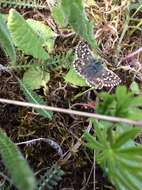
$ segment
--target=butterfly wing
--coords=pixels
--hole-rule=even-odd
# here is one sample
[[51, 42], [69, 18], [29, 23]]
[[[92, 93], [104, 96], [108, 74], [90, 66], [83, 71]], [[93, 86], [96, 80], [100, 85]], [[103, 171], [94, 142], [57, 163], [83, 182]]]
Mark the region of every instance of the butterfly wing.
[[75, 69], [82, 77], [86, 79], [86, 82], [90, 85], [88, 86], [92, 86], [97, 89], [100, 89], [104, 87], [113, 87], [118, 85], [121, 81], [119, 77], [112, 71], [107, 68], [102, 64], [100, 60], [96, 60], [92, 54], [92, 53], [87, 43], [85, 42], [80, 42], [77, 47], [76, 50], [76, 57], [77, 57], [73, 64], [73, 65]]
[[93, 74], [95, 75], [91, 75], [89, 72], [86, 78], [85, 76], [86, 80], [86, 82], [90, 85], [88, 86], [93, 86], [97, 89], [100, 89], [104, 87], [108, 87], [110, 88], [118, 85], [121, 81], [121, 79], [112, 71], [108, 69], [103, 67], [103, 69], [102, 69], [96, 73]]
[[90, 49], [87, 43], [87, 42], [80, 41], [76, 48], [76, 58], [73, 63], [73, 65], [76, 71], [81, 75], [83, 75], [83, 72], [86, 66], [90, 64], [90, 60], [94, 58], [93, 57]]
[[103, 80], [104, 86], [105, 87], [112, 87], [116, 86], [121, 83], [121, 79], [112, 71], [107, 68], [105, 68], [104, 67], [103, 72], [100, 78]]
[[83, 72], [85, 67], [85, 63], [81, 60], [83, 59], [76, 59], [75, 61], [74, 59], [73, 66], [79, 75], [80, 74], [82, 76], [83, 76]]
[[121, 79], [112, 71], [108, 69], [103, 66], [99, 68], [99, 69], [93, 66], [93, 64], [89, 64], [86, 66], [84, 62], [80, 59], [76, 59], [74, 62], [74, 67], [78, 74], [79, 74], [84, 78], [89, 86], [93, 86], [96, 89], [102, 89], [104, 87], [108, 87], [110, 88], [116, 86], [120, 83], [121, 83]]
[[79, 42], [79, 43], [76, 48], [76, 55], [78, 59], [81, 59], [85, 62], [89, 60], [92, 56], [92, 53], [87, 43], [88, 42], [81, 42], [83, 41]]

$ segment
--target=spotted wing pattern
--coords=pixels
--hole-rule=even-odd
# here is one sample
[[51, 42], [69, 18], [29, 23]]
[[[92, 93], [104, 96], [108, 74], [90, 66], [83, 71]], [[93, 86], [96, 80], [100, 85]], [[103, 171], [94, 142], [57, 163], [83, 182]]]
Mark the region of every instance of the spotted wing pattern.
[[92, 58], [92, 53], [87, 43], [88, 42], [81, 42], [83, 41], [79, 42], [79, 43], [76, 48], [76, 54], [77, 58], [82, 59], [84, 61], [90, 60], [89, 59], [91, 56]]
[[110, 87], [110, 88], [118, 85], [121, 81], [121, 80], [113, 71], [109, 70], [106, 66], [102, 64], [102, 61], [98, 60], [95, 59], [87, 43], [85, 42], [80, 42], [77, 47], [76, 50], [76, 58], [73, 64], [74, 67], [77, 72], [81, 76], [85, 79], [89, 86], [92, 86], [97, 89], [101, 89], [104, 87]]
[[88, 76], [87, 77], [83, 77], [85, 78], [87, 83], [89, 84], [87, 85], [93, 86], [97, 89], [100, 89], [104, 87], [108, 87], [110, 88], [118, 85], [121, 81], [119, 77], [112, 71], [106, 68], [103, 68], [103, 69], [96, 74], [96, 76], [94, 73], [94, 76], [88, 74]]

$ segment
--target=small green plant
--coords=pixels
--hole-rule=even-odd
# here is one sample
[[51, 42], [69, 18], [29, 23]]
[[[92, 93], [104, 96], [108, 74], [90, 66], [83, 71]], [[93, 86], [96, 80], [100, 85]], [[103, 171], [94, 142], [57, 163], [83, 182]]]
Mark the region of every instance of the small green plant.
[[[120, 123], [115, 124], [110, 122], [98, 121], [92, 119], [93, 124], [95, 132], [95, 137], [87, 132], [84, 135], [84, 137], [87, 141], [87, 147], [91, 149], [96, 151], [96, 161], [102, 168], [114, 186], [119, 190], [137, 190], [141, 189], [142, 177], [141, 170], [142, 172], [142, 153], [141, 155], [142, 150], [142, 146], [136, 143], [134, 140], [140, 133], [142, 129], [128, 125], [124, 125]], [[138, 120], [142, 118], [142, 112], [140, 108], [142, 104], [142, 96], [135, 96], [132, 92], [128, 92], [125, 86], [117, 87], [115, 94], [111, 95], [107, 93], [101, 93], [96, 107], [96, 112], [104, 115], [108, 115], [129, 118]]]
[[[45, 104], [44, 100], [35, 92], [27, 85], [23, 83], [23, 82], [19, 80], [20, 86], [25, 96], [25, 97], [27, 100], [28, 101], [35, 104]], [[52, 118], [53, 113], [45, 110], [43, 109], [36, 109], [34, 110], [42, 116], [51, 120]]]
[[20, 9], [21, 8], [26, 8], [41, 9], [48, 9], [47, 5], [45, 2], [44, 4], [42, 0], [13, 0], [15, 1], [11, 0], [1, 0], [0, 5], [2, 7], [18, 8]]
[[89, 21], [85, 12], [84, 5], [82, 0], [71, 0], [73, 1], [67, 0], [59, 0], [53, 8], [52, 10], [52, 14], [55, 20], [59, 25], [64, 26], [68, 24], [70, 24], [76, 33], [79, 35], [90, 44], [92, 48], [97, 48], [96, 40], [95, 39], [93, 33], [93, 26]]
[[6, 167], [8, 171], [11, 176], [12, 183], [20, 190], [34, 190], [36, 186], [34, 176], [31, 170], [28, 165], [27, 161], [25, 160], [20, 152], [16, 146], [6, 135], [3, 130], [0, 129], [0, 154]]
[[62, 178], [62, 177], [64, 174], [63, 170], [61, 170], [60, 166], [58, 164], [54, 164], [49, 170], [46, 171], [48, 172], [45, 172], [44, 176], [43, 176], [38, 185], [38, 189], [36, 190], [44, 190], [46, 186], [49, 190], [53, 190], [58, 183]]
[[[54, 41], [57, 35], [47, 26], [40, 22], [32, 19], [25, 20], [22, 15], [19, 14], [16, 10], [12, 9], [9, 11], [8, 22], [7, 24], [12, 37], [14, 43], [17, 48], [21, 50], [25, 54], [31, 55], [39, 60], [44, 61], [49, 59], [49, 55], [48, 53], [52, 51], [54, 45]], [[20, 86], [23, 91], [27, 100], [33, 103], [44, 103], [44, 102], [41, 97], [36, 94], [33, 90], [38, 89], [42, 87], [46, 87], [46, 85], [50, 78], [50, 73], [42, 69], [42, 67], [37, 64], [32, 65], [34, 66], [30, 66], [28, 70], [24, 73], [23, 78], [23, 85]], [[48, 112], [44, 110], [38, 109], [35, 110], [41, 115], [47, 118], [51, 119], [52, 115], [51, 112]]]
[[129, 118], [137, 120], [141, 120], [142, 116], [142, 111], [140, 108], [142, 105], [142, 96], [135, 96], [135, 94], [131, 92], [128, 92], [126, 87], [124, 86], [120, 86], [116, 88], [116, 93], [111, 95], [105, 92], [100, 93], [98, 103], [96, 107], [96, 112], [100, 114], [109, 115], [113, 116]]
[[130, 126], [116, 125], [115, 126], [111, 123], [101, 122], [94, 122], [94, 125], [96, 133], [96, 139], [90, 134], [86, 132], [84, 136], [88, 143], [87, 142], [87, 147], [96, 152], [96, 159], [97, 163], [101, 166], [104, 171], [108, 176], [108, 177], [114, 186], [116, 186], [117, 190], [139, 190], [141, 189], [142, 179], [142, 173], [141, 175], [142, 167], [142, 153], [141, 155], [142, 150], [142, 146], [137, 144], [134, 142], [134, 138], [139, 135], [141, 130], [137, 128], [130, 128]]
[[46, 88], [46, 84], [49, 82], [50, 78], [50, 73], [42, 69], [41, 66], [40, 66], [36, 64], [34, 65], [26, 71], [25, 72], [23, 76], [23, 83], [27, 86], [32, 90], [40, 89], [42, 87]]
[[32, 28], [26, 21], [16, 10], [12, 9], [11, 9], [9, 13], [8, 20], [8, 26], [10, 33], [11, 31], [12, 38], [14, 42], [14, 44], [26, 54], [31, 55], [36, 58], [43, 60], [46, 60], [48, 57], [48, 53], [43, 49], [42, 44], [43, 46], [43, 41], [41, 38]]

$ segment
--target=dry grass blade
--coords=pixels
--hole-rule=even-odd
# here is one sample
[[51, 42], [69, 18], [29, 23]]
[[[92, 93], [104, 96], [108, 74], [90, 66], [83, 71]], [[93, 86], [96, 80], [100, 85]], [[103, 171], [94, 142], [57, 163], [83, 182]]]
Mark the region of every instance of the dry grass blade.
[[59, 112], [67, 114], [72, 114], [86, 117], [99, 119], [102, 120], [113, 122], [120, 122], [132, 125], [142, 126], [142, 121], [136, 121], [123, 118], [110, 116], [102, 115], [93, 113], [78, 111], [56, 107], [47, 106], [43, 105], [34, 104], [26, 102], [16, 101], [17, 100], [12, 100], [1, 98], [0, 97], [0, 102], [3, 103], [15, 105], [18, 105], [24, 107], [29, 107], [43, 109], [50, 111], [57, 112]]

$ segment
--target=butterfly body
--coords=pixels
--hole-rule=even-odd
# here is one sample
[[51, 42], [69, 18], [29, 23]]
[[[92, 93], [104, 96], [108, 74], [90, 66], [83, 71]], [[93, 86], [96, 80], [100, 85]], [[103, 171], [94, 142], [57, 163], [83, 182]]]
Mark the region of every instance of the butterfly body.
[[108, 69], [105, 65], [102, 60], [98, 59], [95, 58], [89, 47], [87, 43], [83, 42], [80, 42], [76, 49], [76, 58], [73, 64], [74, 67], [78, 74], [84, 78], [89, 85], [95, 87], [96, 89], [100, 89], [104, 87], [113, 87], [117, 85], [121, 82], [120, 78], [112, 71]]
[[93, 74], [98, 75], [100, 71], [101, 70], [103, 69], [102, 63], [98, 61], [97, 61], [94, 59], [91, 60], [87, 62], [90, 62], [83, 66], [85, 67], [82, 68], [83, 74], [88, 75], [95, 75]]

